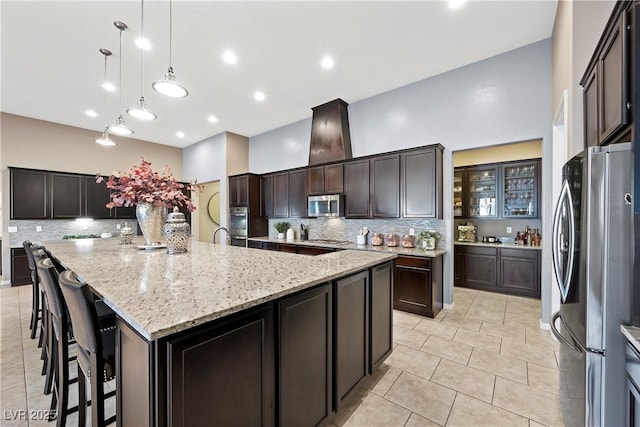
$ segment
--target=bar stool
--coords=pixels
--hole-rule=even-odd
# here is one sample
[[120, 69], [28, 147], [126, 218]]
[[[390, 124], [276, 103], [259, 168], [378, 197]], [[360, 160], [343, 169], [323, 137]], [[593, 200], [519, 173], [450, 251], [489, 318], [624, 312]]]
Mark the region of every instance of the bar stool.
[[79, 426], [85, 426], [87, 401], [85, 380], [89, 380], [91, 387], [92, 426], [105, 426], [115, 421], [116, 415], [105, 420], [104, 399], [114, 396], [116, 391], [104, 394], [104, 382], [111, 380], [115, 377], [115, 326], [106, 330], [101, 330], [98, 314], [93, 296], [87, 284], [80, 279], [70, 269], [60, 275], [59, 282], [71, 319], [78, 348], [78, 353], [79, 421]]
[[[39, 291], [42, 295], [40, 304], [41, 316], [41, 330], [40, 339], [42, 346], [41, 358], [43, 361], [42, 375], [46, 375], [44, 390], [44, 394], [50, 394], [51, 390], [55, 367], [55, 357], [53, 353], [54, 349], [52, 339], [54, 336], [50, 331], [52, 330], [51, 319], [48, 300], [43, 286], [39, 286]], [[40, 261], [47, 258], [45, 251], [40, 248], [33, 250], [34, 266]], [[36, 270], [36, 274], [39, 281], [39, 276]]]
[[[32, 284], [32, 310], [30, 324], [30, 329], [31, 331], [30, 338], [34, 339], [37, 332], [38, 320], [41, 320], [41, 329], [42, 327], [41, 304], [41, 292], [37, 273], [33, 255], [33, 251], [39, 248], [38, 246], [32, 244], [29, 240], [24, 240], [23, 245], [27, 257], [28, 265], [31, 274]], [[42, 328], [41, 331], [38, 346], [39, 348], [42, 344], [43, 338]]]

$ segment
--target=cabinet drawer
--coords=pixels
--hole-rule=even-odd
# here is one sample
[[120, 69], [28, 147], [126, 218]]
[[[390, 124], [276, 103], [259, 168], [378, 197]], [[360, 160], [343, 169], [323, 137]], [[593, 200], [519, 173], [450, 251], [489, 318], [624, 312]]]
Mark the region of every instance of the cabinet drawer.
[[497, 252], [498, 248], [490, 247], [464, 246], [464, 253], [467, 254], [476, 255], [497, 256]]
[[631, 345], [627, 343], [625, 351], [626, 366], [626, 370], [629, 378], [634, 382], [636, 386], [640, 386], [640, 355]]
[[395, 260], [395, 264], [401, 266], [419, 267], [420, 268], [431, 269], [431, 258], [421, 257], [414, 257], [400, 256]]
[[296, 245], [288, 244], [281, 244], [283, 243], [279, 244], [278, 243], [279, 251], [291, 253], [297, 253], [297, 247]]
[[501, 249], [501, 257], [517, 258], [521, 258], [534, 259], [538, 258], [538, 250], [526, 249]]

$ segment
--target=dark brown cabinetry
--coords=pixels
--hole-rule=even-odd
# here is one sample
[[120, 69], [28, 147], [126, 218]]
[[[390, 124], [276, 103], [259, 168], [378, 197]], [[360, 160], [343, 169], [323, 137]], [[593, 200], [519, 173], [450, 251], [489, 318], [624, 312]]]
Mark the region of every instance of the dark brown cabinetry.
[[442, 150], [435, 148], [414, 150], [401, 154], [401, 188], [402, 216], [406, 218], [442, 218]]
[[289, 173], [287, 172], [281, 173], [273, 174], [273, 218], [285, 218], [289, 217]]
[[454, 172], [453, 181], [453, 207], [454, 217], [459, 218], [466, 218], [468, 214], [467, 204], [465, 200], [465, 192], [464, 190], [466, 186], [465, 180], [466, 176], [466, 172], [464, 168], [455, 168]]
[[345, 163], [345, 218], [370, 218], [370, 187], [369, 158]]
[[332, 414], [333, 362], [333, 308], [331, 283], [280, 301], [278, 305], [278, 313], [280, 329], [279, 338], [279, 425], [286, 426], [318, 425]]
[[539, 198], [539, 174], [540, 161], [531, 161], [529, 162], [519, 162], [508, 164], [502, 164], [501, 169], [503, 196], [501, 202], [502, 209], [500, 214], [504, 218], [536, 218], [540, 215], [538, 214]]
[[[91, 218], [102, 219], [115, 217], [115, 212], [116, 208], [110, 209], [105, 206], [110, 200], [110, 189], [108, 189], [104, 183], [95, 183], [95, 177], [89, 176], [85, 176], [83, 179], [85, 207], [86, 216]], [[123, 207], [118, 209], [119, 213], [124, 216], [128, 209]], [[135, 208], [128, 208], [135, 213]]]
[[392, 318], [394, 271], [392, 262], [375, 267], [371, 271], [371, 284], [370, 293], [371, 305], [370, 310], [371, 314], [370, 333], [370, 368], [369, 372], [372, 373], [386, 358], [391, 352], [393, 348], [392, 331]]
[[41, 171], [10, 168], [10, 197], [11, 219], [47, 219], [50, 217], [49, 194], [49, 182], [50, 178], [48, 174]]
[[371, 179], [370, 177], [371, 189], [371, 213], [373, 218], [398, 218], [400, 215], [400, 155], [390, 155], [388, 156], [378, 156], [370, 159]]
[[442, 261], [442, 257], [431, 258], [400, 256], [395, 261], [395, 275], [393, 299], [393, 308], [431, 317], [435, 317], [442, 308], [443, 304]]
[[51, 217], [54, 219], [70, 219], [82, 217], [85, 211], [83, 207], [84, 196], [82, 186], [85, 177], [77, 175], [61, 174], [52, 173], [50, 176], [51, 180], [51, 208], [52, 206]]
[[[626, 131], [626, 126], [630, 123], [629, 116], [629, 111], [631, 107], [631, 94], [629, 80], [632, 56], [630, 50], [629, 36], [632, 29], [630, 25], [629, 10], [614, 11], [615, 20], [609, 22], [593, 57], [581, 82], [583, 90], [585, 146], [605, 144], [613, 141], [615, 137]], [[621, 3], [618, 7], [624, 7]]]
[[335, 297], [334, 301], [335, 319], [335, 382], [334, 406], [337, 411], [368, 376], [369, 366], [369, 272], [365, 271], [334, 282]]
[[467, 195], [468, 214], [470, 218], [498, 218], [498, 203], [499, 165], [483, 165], [481, 166], [470, 167], [466, 170], [468, 186]]
[[296, 171], [289, 172], [289, 217], [299, 218], [303, 218], [307, 216], [307, 196], [306, 192], [307, 182], [307, 175], [306, 170], [300, 170]]
[[11, 248], [11, 286], [23, 285], [32, 283], [30, 269], [29, 269], [27, 256], [24, 248]]
[[344, 193], [344, 167], [342, 163], [330, 165], [311, 167], [307, 168], [307, 195], [311, 196], [314, 195], [339, 194]]
[[630, 427], [636, 427], [640, 426], [640, 354], [631, 344], [627, 343], [626, 345], [625, 352], [627, 379], [626, 377], [627, 393], [626, 399], [628, 403], [627, 408], [626, 421], [626, 425]]
[[[222, 425], [273, 426], [275, 419], [275, 368], [273, 308], [269, 304], [262, 308], [251, 311], [244, 315], [236, 316], [231, 320], [215, 324], [179, 338], [170, 339], [166, 344], [169, 365], [167, 395], [169, 426]], [[242, 402], [242, 408], [238, 409], [238, 402]]]
[[249, 205], [249, 175], [241, 175], [239, 176], [235, 176], [229, 177], [229, 206], [238, 206], [245, 207]]
[[535, 249], [504, 248], [464, 245], [456, 245], [454, 252], [454, 286], [459, 286], [498, 292], [539, 298], [541, 278], [540, 274], [540, 251]]
[[261, 178], [260, 187], [261, 193], [260, 212], [261, 216], [268, 218], [272, 218], [274, 214], [273, 203], [273, 175], [263, 175]]

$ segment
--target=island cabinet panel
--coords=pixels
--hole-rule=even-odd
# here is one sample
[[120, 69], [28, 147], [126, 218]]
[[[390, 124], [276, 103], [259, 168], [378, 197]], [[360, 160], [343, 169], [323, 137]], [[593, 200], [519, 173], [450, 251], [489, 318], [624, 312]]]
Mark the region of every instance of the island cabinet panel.
[[369, 159], [362, 160], [352, 161], [345, 164], [345, 218], [370, 218], [370, 186]]
[[285, 218], [289, 217], [289, 175], [288, 171], [283, 173], [277, 173], [273, 175], [273, 218]]
[[242, 313], [227, 320], [167, 341], [166, 345], [169, 364], [167, 396], [169, 426], [273, 426], [275, 422], [275, 377], [273, 314], [272, 304], [261, 308]]
[[335, 359], [336, 363], [334, 384], [335, 388], [334, 399], [334, 407], [336, 411], [341, 407], [347, 399], [351, 397], [368, 375], [369, 369], [369, 272], [365, 271], [335, 282], [335, 296], [334, 300], [335, 320]]
[[20, 247], [21, 248], [11, 248], [11, 285], [13, 286], [31, 284], [32, 280], [30, 269], [29, 269], [27, 256], [24, 248]]
[[393, 263], [389, 262], [380, 266], [374, 267], [371, 271], [371, 288], [370, 297], [371, 301], [370, 348], [370, 375], [381, 364], [391, 352], [393, 348], [392, 333], [393, 278]]
[[397, 309], [434, 318], [443, 307], [442, 257], [431, 258], [400, 256], [395, 261], [394, 301], [393, 307]]
[[273, 201], [273, 175], [265, 175], [261, 177], [260, 186], [261, 197], [260, 206], [260, 215], [263, 217], [270, 218], [274, 216]]
[[48, 173], [40, 171], [17, 169], [11, 169], [10, 176], [10, 197], [11, 219], [47, 219], [50, 217], [49, 196], [49, 183], [50, 177]]
[[402, 216], [406, 218], [442, 218], [442, 193], [442, 150], [435, 148], [419, 150], [412, 150], [401, 155], [401, 196]]
[[323, 247], [316, 247], [303, 245], [299, 245], [298, 247], [297, 245], [297, 252], [298, 254], [307, 255], [313, 255], [311, 256], [319, 255], [336, 251], [336, 249], [329, 248]]
[[307, 197], [306, 193], [307, 181], [307, 175], [306, 170], [300, 170], [298, 171], [293, 171], [289, 173], [289, 217], [300, 218], [307, 217]]
[[500, 287], [502, 291], [525, 296], [540, 297], [540, 268], [539, 261], [540, 251], [536, 250], [520, 249], [507, 249], [501, 248], [500, 251]]
[[332, 286], [327, 284], [295, 296], [286, 298], [278, 303], [279, 333], [279, 426], [285, 427], [310, 426], [318, 425], [332, 415], [332, 386], [333, 352], [332, 343], [333, 339], [332, 320], [333, 315]]
[[400, 155], [390, 155], [388, 156], [379, 156], [375, 157], [370, 160], [371, 175], [371, 212], [373, 218], [398, 218], [400, 215]]

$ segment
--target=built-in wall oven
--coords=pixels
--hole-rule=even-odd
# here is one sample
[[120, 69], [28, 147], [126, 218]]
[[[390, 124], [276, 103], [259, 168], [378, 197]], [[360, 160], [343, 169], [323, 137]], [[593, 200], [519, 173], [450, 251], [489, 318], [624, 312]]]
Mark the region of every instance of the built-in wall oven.
[[229, 225], [231, 245], [236, 246], [247, 247], [247, 239], [249, 223], [248, 214], [248, 207], [231, 207], [229, 217]]

